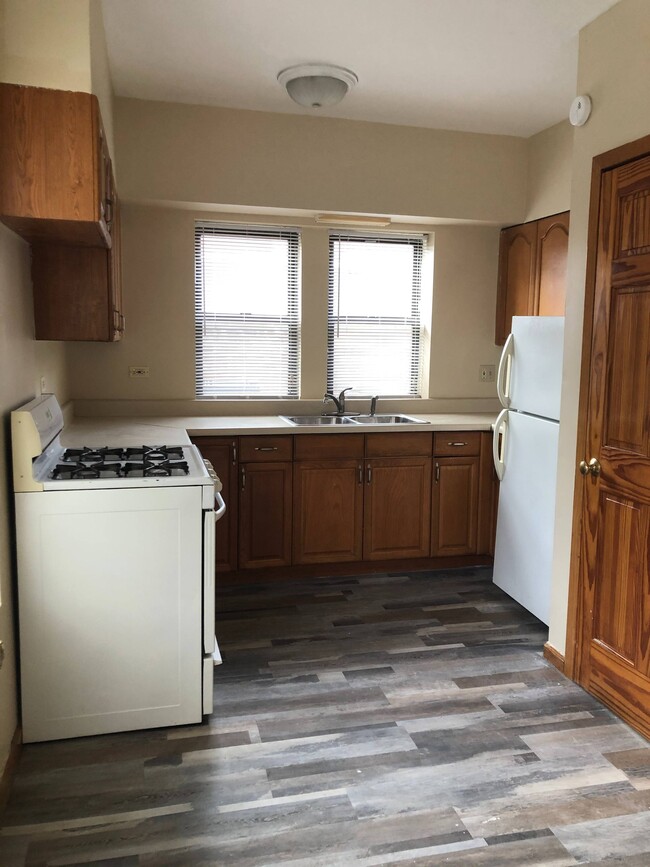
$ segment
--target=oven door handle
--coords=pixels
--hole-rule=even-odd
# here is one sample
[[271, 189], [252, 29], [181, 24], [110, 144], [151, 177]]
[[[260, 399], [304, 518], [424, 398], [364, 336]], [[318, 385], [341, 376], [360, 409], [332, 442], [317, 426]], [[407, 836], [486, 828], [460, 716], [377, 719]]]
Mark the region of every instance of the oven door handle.
[[224, 514], [226, 510], [226, 504], [223, 498], [219, 492], [215, 492], [215, 503], [216, 507], [214, 518], [215, 516], [215, 522], [219, 521]]

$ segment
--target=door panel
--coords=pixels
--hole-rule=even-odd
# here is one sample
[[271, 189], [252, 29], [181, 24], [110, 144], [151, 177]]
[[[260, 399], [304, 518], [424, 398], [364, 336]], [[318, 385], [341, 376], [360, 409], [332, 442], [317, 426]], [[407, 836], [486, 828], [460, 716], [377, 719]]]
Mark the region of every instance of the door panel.
[[239, 557], [240, 568], [256, 568], [291, 565], [292, 471], [292, 464], [287, 462], [240, 463]]
[[538, 253], [535, 308], [535, 314], [542, 316], [563, 316], [565, 308], [566, 280], [569, 228], [569, 213], [565, 213], [541, 220], [538, 224]]
[[426, 457], [374, 459], [366, 462], [366, 487], [364, 511], [364, 559], [390, 559], [428, 556], [430, 543], [431, 458]]
[[650, 286], [636, 291], [612, 290], [611, 332], [609, 356], [607, 426], [603, 441], [606, 446], [648, 455], [648, 435], [644, 408], [647, 404], [649, 379], [648, 358], [650, 347]]
[[647, 583], [643, 529], [647, 524], [647, 507], [620, 499], [614, 495], [603, 493], [600, 506], [601, 518], [598, 560], [600, 567], [597, 573], [594, 591], [594, 616], [593, 639], [601, 643], [603, 649], [610, 650], [634, 665], [638, 655], [641, 606], [640, 592], [643, 585]]
[[440, 458], [435, 461], [432, 508], [432, 556], [449, 556], [476, 553], [477, 546], [478, 491], [479, 457], [461, 457], [457, 458]]
[[585, 477], [581, 491], [582, 509], [576, 609], [577, 614], [575, 651], [569, 642], [571, 669], [577, 680], [645, 734], [650, 736], [650, 584], [648, 576], [648, 535], [650, 528], [650, 377], [648, 371], [650, 360], [650, 217], [647, 205], [650, 200], [650, 139], [636, 144], [642, 156], [634, 160], [635, 144], [620, 151], [628, 162], [617, 166], [615, 152], [596, 158], [594, 195], [599, 197], [597, 211], [592, 202], [592, 248], [590, 254], [594, 290], [590, 353], [586, 358], [590, 372], [586, 395], [585, 460], [598, 459], [601, 473]]
[[294, 564], [351, 561], [360, 560], [362, 555], [363, 481], [363, 464], [356, 460], [340, 460], [328, 462], [300, 462], [295, 465], [294, 498]]

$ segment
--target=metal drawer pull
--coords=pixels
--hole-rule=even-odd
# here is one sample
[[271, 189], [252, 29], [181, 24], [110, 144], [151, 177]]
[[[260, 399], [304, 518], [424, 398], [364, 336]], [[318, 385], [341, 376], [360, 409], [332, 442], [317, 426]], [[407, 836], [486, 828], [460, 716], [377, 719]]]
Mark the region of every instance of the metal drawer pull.
[[278, 447], [271, 447], [267, 446], [265, 447], [255, 447], [254, 450], [256, 451], [265, 452], [269, 452], [278, 451]]
[[456, 441], [458, 442], [447, 442], [447, 446], [454, 447], [463, 447], [468, 445], [468, 443], [466, 442]]

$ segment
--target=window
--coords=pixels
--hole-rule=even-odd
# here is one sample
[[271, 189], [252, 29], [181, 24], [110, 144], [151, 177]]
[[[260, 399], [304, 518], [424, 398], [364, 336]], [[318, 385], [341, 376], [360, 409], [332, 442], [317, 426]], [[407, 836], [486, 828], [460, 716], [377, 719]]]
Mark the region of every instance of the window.
[[196, 395], [201, 398], [297, 398], [299, 373], [299, 233], [294, 229], [198, 223], [195, 229], [195, 279]]
[[331, 233], [329, 245], [330, 262], [329, 277], [327, 390], [336, 392], [351, 386], [351, 395], [418, 396], [420, 379], [420, 311], [421, 277], [424, 236], [359, 235]]

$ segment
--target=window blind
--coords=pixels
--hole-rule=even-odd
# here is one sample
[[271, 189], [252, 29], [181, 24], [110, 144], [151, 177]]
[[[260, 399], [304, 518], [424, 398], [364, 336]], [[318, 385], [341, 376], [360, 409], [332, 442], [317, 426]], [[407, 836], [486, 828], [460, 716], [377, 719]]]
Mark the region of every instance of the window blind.
[[351, 386], [351, 395], [366, 396], [377, 394], [394, 397], [419, 395], [421, 327], [420, 308], [422, 265], [424, 236], [373, 235], [330, 233], [329, 250], [328, 352], [327, 379], [328, 390], [336, 392]]
[[299, 233], [295, 229], [204, 223], [195, 226], [195, 324], [196, 346], [196, 396], [203, 398], [297, 398], [299, 387]]

